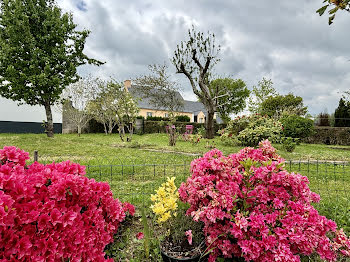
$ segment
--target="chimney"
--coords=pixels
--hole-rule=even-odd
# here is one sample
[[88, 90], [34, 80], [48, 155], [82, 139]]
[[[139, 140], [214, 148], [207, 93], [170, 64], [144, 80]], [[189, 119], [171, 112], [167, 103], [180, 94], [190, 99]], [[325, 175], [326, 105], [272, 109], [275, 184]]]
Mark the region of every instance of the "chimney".
[[132, 87], [131, 86], [131, 80], [125, 80], [124, 83], [124, 87], [128, 92], [128, 88]]

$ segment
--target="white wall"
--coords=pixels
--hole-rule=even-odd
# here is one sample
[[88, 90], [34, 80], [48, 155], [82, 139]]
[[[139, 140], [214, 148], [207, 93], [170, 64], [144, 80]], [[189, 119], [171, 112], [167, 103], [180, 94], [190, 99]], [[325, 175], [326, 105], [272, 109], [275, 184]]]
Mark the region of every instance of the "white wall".
[[[31, 122], [41, 122], [46, 119], [45, 109], [41, 106], [36, 106], [22, 105], [18, 106], [17, 103], [11, 100], [0, 97], [0, 121], [8, 121]], [[62, 123], [61, 113], [56, 112], [52, 107], [53, 119], [54, 123]]]

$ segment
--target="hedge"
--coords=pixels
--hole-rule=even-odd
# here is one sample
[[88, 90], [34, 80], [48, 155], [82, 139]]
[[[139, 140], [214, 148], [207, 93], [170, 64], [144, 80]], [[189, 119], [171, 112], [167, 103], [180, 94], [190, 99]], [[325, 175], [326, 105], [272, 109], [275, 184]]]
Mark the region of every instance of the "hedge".
[[[154, 133], [165, 133], [166, 131], [164, 121], [163, 123], [158, 121], [144, 121], [144, 126], [143, 131], [145, 134]], [[185, 133], [186, 129], [186, 125], [193, 125], [194, 129], [194, 133], [196, 133], [198, 128], [204, 127], [204, 123], [183, 122], [176, 122], [175, 125], [180, 129], [178, 129], [180, 133]], [[214, 124], [215, 132], [215, 133], [219, 130], [224, 128], [227, 126], [224, 124]]]
[[315, 127], [315, 133], [309, 137], [302, 140], [305, 142], [314, 144], [318, 144], [339, 145], [350, 145], [350, 127], [323, 127], [319, 126], [321, 127]]

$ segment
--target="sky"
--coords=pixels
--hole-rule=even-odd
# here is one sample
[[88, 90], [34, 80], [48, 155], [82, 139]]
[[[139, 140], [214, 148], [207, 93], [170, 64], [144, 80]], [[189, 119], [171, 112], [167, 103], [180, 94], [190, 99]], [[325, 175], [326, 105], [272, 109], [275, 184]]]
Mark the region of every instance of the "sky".
[[[275, 89], [281, 94], [292, 93], [302, 97], [312, 116], [324, 111], [333, 113], [343, 92], [350, 89], [350, 13], [338, 12], [333, 25], [329, 26], [327, 13], [321, 18], [315, 11], [322, 6], [322, 0], [296, 0], [292, 1], [258, 0], [253, 1], [205, 0], [167, 0], [129, 0], [58, 0], [57, 2], [64, 12], [71, 12], [78, 29], [89, 29], [91, 33], [86, 42], [84, 51], [88, 56], [106, 62], [103, 66], [81, 66], [78, 70], [81, 76], [91, 75], [105, 78], [112, 77], [120, 81], [133, 78], [148, 73], [147, 65], [166, 62], [169, 66], [169, 71], [181, 86], [184, 98], [188, 100], [196, 100], [189, 83], [183, 75], [176, 74], [175, 69], [170, 60], [178, 43], [187, 39], [188, 29], [193, 25], [198, 31], [215, 33], [216, 43], [221, 45], [220, 62], [213, 68], [216, 75], [243, 79], [250, 89], [264, 77], [272, 79]], [[45, 119], [44, 107], [17, 106], [15, 102], [0, 98], [0, 120], [17, 121], [41, 121]], [[54, 113], [54, 122], [61, 122], [60, 113]]]

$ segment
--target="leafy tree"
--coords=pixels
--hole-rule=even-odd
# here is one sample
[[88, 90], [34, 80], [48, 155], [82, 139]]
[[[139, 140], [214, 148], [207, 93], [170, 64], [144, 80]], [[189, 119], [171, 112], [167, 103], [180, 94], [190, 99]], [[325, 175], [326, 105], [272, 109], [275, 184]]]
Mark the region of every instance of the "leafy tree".
[[127, 141], [131, 141], [133, 130], [134, 123], [138, 114], [139, 110], [130, 93], [125, 89], [124, 89], [123, 85], [113, 80], [106, 81], [98, 80], [98, 88], [99, 92], [96, 98], [88, 103], [88, 107], [89, 113], [93, 116], [95, 120], [103, 124], [104, 128], [105, 134], [112, 134], [114, 127], [118, 125], [118, 130], [121, 140], [125, 142], [125, 126], [128, 130], [129, 136], [127, 137]]
[[257, 113], [261, 112], [261, 106], [264, 101], [270, 96], [275, 96], [278, 94], [273, 86], [273, 83], [271, 79], [268, 79], [264, 78], [260, 81], [259, 81], [257, 86], [254, 86], [251, 92], [251, 95], [248, 101], [248, 110], [252, 113]]
[[335, 122], [335, 126], [338, 127], [346, 127], [350, 126], [350, 103], [344, 100], [346, 99], [342, 98], [341, 98], [339, 102], [339, 104], [334, 114]]
[[325, 5], [320, 8], [316, 11], [321, 16], [324, 14], [327, 9], [329, 9], [328, 14], [329, 12], [329, 25], [331, 25], [332, 24], [335, 17], [337, 11], [342, 10], [344, 10], [350, 12], [350, 0], [324, 0], [323, 3], [327, 3]]
[[[209, 77], [214, 65], [219, 61], [218, 56], [221, 47], [215, 44], [215, 34], [209, 34], [206, 36], [201, 32], [196, 32], [193, 26], [188, 32], [188, 40], [180, 43], [174, 53], [172, 61], [178, 73], [184, 74], [188, 79], [195, 94], [204, 105], [207, 111], [207, 115], [205, 124], [206, 132], [206, 137], [210, 139], [214, 137], [215, 130], [214, 129], [214, 115], [220, 106], [218, 103], [219, 100], [210, 92], [210, 81]], [[221, 92], [225, 94], [225, 91], [218, 90]]]
[[218, 109], [220, 116], [226, 124], [230, 119], [229, 114], [236, 114], [240, 112], [245, 108], [246, 104], [246, 100], [249, 96], [250, 92], [246, 86], [245, 82], [243, 80], [239, 79], [225, 78], [220, 79], [216, 79], [211, 81], [209, 86], [211, 95], [217, 99]]
[[70, 84], [78, 80], [77, 67], [86, 63], [98, 65], [103, 64], [86, 56], [83, 52], [86, 39], [90, 32], [86, 30], [77, 31], [71, 14], [63, 13], [53, 0], [0, 0], [0, 95], [6, 98], [31, 105], [39, 105], [44, 106], [47, 118], [46, 132], [49, 137], [53, 137], [53, 124], [51, 106], [59, 99], [63, 89]]
[[148, 99], [153, 106], [158, 110], [164, 110], [168, 111], [168, 115], [169, 121], [167, 121], [167, 125], [172, 128], [168, 128], [169, 136], [169, 146], [175, 146], [177, 134], [175, 128], [173, 128], [176, 121], [176, 116], [178, 111], [183, 108], [184, 104], [183, 98], [179, 94], [180, 89], [176, 82], [172, 80], [168, 72], [168, 67], [165, 63], [161, 65], [155, 64], [153, 65], [149, 65], [149, 74], [144, 75], [140, 76], [133, 80], [135, 84], [138, 88], [137, 92], [140, 94], [142, 99]]
[[285, 95], [269, 96], [261, 105], [260, 113], [264, 115], [269, 115], [267, 116], [273, 117], [277, 119], [282, 118], [283, 114], [287, 114], [291, 115], [294, 114], [300, 116], [304, 116], [307, 112], [307, 107], [303, 105], [303, 101], [302, 97], [296, 96], [290, 93], [291, 94]]

